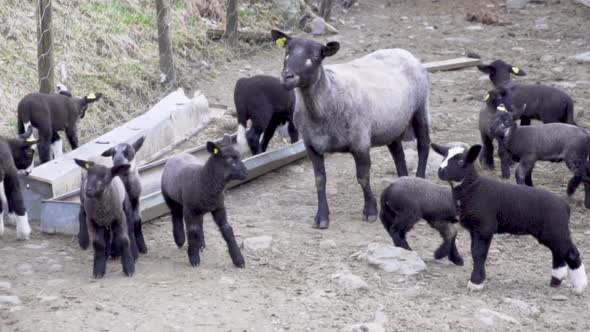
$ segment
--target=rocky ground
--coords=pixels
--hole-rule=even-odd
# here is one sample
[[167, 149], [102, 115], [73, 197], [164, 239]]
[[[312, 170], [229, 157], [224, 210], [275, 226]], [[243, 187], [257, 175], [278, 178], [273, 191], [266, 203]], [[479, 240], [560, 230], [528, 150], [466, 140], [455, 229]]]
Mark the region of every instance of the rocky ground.
[[[207, 248], [197, 269], [189, 267], [185, 251], [175, 247], [168, 216], [147, 224], [144, 229], [150, 252], [139, 260], [134, 278], [124, 278], [119, 262], [110, 261], [105, 279], [96, 281], [91, 278], [92, 252], [81, 252], [74, 237], [40, 235], [37, 230], [29, 242], [16, 242], [11, 227], [0, 244], [0, 331], [316, 331], [349, 330], [365, 322], [363, 331], [474, 330], [545, 331], [590, 330], [589, 295], [573, 296], [568, 281], [559, 289], [550, 288], [551, 253], [529, 237], [496, 236], [489, 254], [487, 288], [481, 293], [469, 293], [466, 287], [472, 265], [467, 232], [460, 230], [458, 237], [459, 252], [466, 258], [464, 267], [433, 261], [432, 253], [440, 241], [438, 234], [422, 223], [408, 236], [415, 253], [400, 253], [384, 245], [392, 242], [380, 224], [361, 223], [362, 193], [355, 179], [354, 163], [348, 154], [327, 157], [328, 189], [332, 223], [330, 229], [322, 231], [310, 228], [316, 207], [313, 171], [308, 161], [301, 161], [229, 191], [226, 196], [229, 218], [239, 242], [246, 240], [247, 267], [241, 271], [232, 266], [224, 243], [209, 216], [206, 221]], [[590, 50], [588, 38], [590, 9], [570, 1], [536, 1], [525, 8], [507, 13], [501, 1], [362, 1], [347, 13], [337, 13], [335, 24], [341, 34], [319, 40], [338, 39], [342, 44], [341, 51], [331, 62], [343, 61], [382, 47], [403, 47], [427, 61], [458, 57], [468, 51], [480, 54], [487, 61], [502, 57], [530, 73], [521, 81], [557, 85], [575, 97], [578, 123], [588, 128], [590, 65], [570, 58]], [[434, 141], [442, 143], [453, 141], [478, 143], [477, 114], [489, 82], [474, 68], [433, 74], [431, 108]], [[218, 76], [201, 84], [211, 102], [230, 104], [236, 78], [256, 73], [279, 73], [282, 61], [281, 50], [268, 50], [246, 59], [235, 60]], [[590, 256], [590, 232], [581, 192], [570, 200], [573, 210], [571, 225], [573, 236], [584, 259]], [[539, 163], [535, 171], [535, 184], [564, 196], [568, 171], [563, 164]], [[372, 185], [377, 195], [396, 175], [387, 149], [373, 149]], [[405, 269], [389, 272], [392, 262], [375, 262], [374, 250], [385, 250]], [[467, 21], [468, 14], [490, 17], [502, 23], [490, 25]], [[434, 180], [437, 176], [431, 171], [427, 177]]]

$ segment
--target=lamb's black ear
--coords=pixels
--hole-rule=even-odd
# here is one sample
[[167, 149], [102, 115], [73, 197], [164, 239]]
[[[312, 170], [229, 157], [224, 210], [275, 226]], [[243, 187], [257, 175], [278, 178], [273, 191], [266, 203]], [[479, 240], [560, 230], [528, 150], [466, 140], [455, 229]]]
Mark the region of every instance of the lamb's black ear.
[[87, 161], [78, 159], [74, 159], [75, 163], [82, 168], [86, 170], [89, 170], [95, 163], [91, 161]]
[[92, 103], [97, 101], [102, 97], [102, 93], [93, 93], [84, 97], [86, 103]]
[[106, 157], [111, 157], [114, 153], [114, 148], [112, 147], [104, 151], [101, 155], [101, 156]]
[[26, 131], [26, 132], [18, 136], [20, 139], [27, 140], [30, 138], [33, 132], [33, 127], [31, 126], [29, 126]]
[[226, 133], [225, 133], [223, 138], [221, 142], [221, 145], [227, 146], [231, 146], [232, 144], [232, 140], [230, 135]]
[[271, 31], [271, 37], [274, 42], [275, 40], [276, 45], [280, 48], [284, 48], [291, 37], [285, 33], [279, 30], [273, 29]]
[[477, 66], [478, 70], [482, 72], [487, 74], [491, 74], [496, 69], [493, 66], [482, 64], [478, 65]]
[[469, 149], [465, 161], [466, 164], [470, 164], [474, 162], [477, 158], [482, 148], [482, 146], [478, 144], [474, 145]]
[[511, 73], [517, 76], [526, 76], [526, 72], [518, 67], [515, 66], [511, 66]]
[[431, 146], [434, 151], [440, 155], [444, 157], [446, 157], [448, 153], [449, 149], [449, 148], [435, 143], [431, 143]]
[[136, 153], [140, 148], [141, 148], [144, 142], [145, 138], [145, 136], [142, 136], [132, 144], [133, 147]]
[[111, 175], [112, 177], [119, 176], [124, 174], [128, 171], [131, 166], [130, 164], [120, 164], [122, 165], [113, 166], [111, 169]]
[[325, 57], [329, 57], [335, 55], [338, 51], [340, 47], [340, 45], [339, 43], [335, 41], [331, 41], [322, 47], [322, 56]]
[[206, 144], [207, 149], [210, 154], [213, 155], [217, 156], [218, 155], [222, 152], [221, 151], [219, 147], [216, 143], [209, 141]]

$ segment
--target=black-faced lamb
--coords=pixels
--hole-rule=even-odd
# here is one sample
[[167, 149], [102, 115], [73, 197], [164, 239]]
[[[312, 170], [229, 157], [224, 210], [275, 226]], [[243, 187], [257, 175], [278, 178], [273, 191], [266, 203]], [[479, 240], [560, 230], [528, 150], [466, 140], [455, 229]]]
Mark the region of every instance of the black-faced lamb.
[[233, 231], [227, 220], [223, 191], [227, 182], [234, 180], [244, 180], [247, 176], [247, 170], [240, 158], [240, 154], [232, 147], [230, 135], [225, 135], [221, 143], [207, 142], [206, 146], [210, 156], [203, 166], [199, 165], [196, 157], [186, 153], [180, 153], [167, 161], [163, 172], [161, 185], [163, 196], [172, 216], [173, 234], [175, 242], [180, 249], [186, 241], [184, 222], [188, 233], [188, 256], [190, 264], [194, 267], [200, 265], [200, 258], [199, 251], [205, 247], [203, 228], [203, 218], [205, 214], [210, 212], [228, 246], [230, 256], [234, 265], [240, 268], [245, 267], [244, 259], [234, 237]]
[[4, 216], [10, 219], [11, 223], [16, 224], [16, 235], [18, 240], [25, 240], [29, 239], [31, 231], [18, 177], [17, 169], [14, 158], [11, 151], [11, 147], [9, 143], [6, 139], [0, 137], [0, 238], [4, 233]]
[[481, 145], [475, 145], [468, 149], [461, 147], [449, 148], [432, 143], [433, 149], [445, 158], [441, 164], [438, 173], [439, 178], [450, 183], [461, 225], [469, 231], [471, 239], [471, 251], [473, 259], [473, 270], [467, 287], [471, 290], [482, 290], [486, 276], [485, 263], [493, 236], [498, 233], [507, 233], [517, 235], [531, 235], [552, 251], [553, 267], [550, 285], [556, 288], [567, 275], [566, 263], [570, 270], [570, 277], [575, 293], [582, 293], [588, 283], [584, 266], [579, 253], [571, 238], [569, 226], [570, 208], [565, 200], [550, 192], [536, 188], [505, 183], [479, 175], [473, 164], [481, 150]]
[[566, 93], [554, 87], [543, 85], [534, 85], [511, 82], [511, 75], [526, 76], [525, 71], [501, 60], [496, 60], [488, 65], [483, 64], [478, 65], [478, 69], [487, 74], [495, 87], [502, 86], [511, 92], [515, 112], [519, 115], [520, 125], [529, 125], [532, 118], [547, 123], [561, 122], [576, 125], [574, 111], [574, 103], [572, 98]]
[[94, 261], [93, 274], [95, 278], [102, 278], [106, 271], [106, 262], [112, 234], [112, 240], [121, 256], [121, 261], [124, 274], [131, 277], [135, 270], [135, 260], [138, 256], [132, 232], [128, 232], [128, 220], [131, 214], [130, 204], [123, 184], [119, 176], [125, 174], [131, 168], [129, 164], [114, 166], [110, 168], [90, 161], [74, 159], [77, 165], [83, 169], [80, 196], [86, 222], [86, 226], [90, 231], [94, 252]]
[[[234, 101], [236, 109], [238, 122], [238, 134], [237, 139], [242, 153], [244, 153], [248, 147], [253, 155], [266, 151], [269, 143], [273, 136], [277, 126], [288, 123], [288, 131], [292, 144], [299, 140], [298, 133], [293, 122], [293, 115], [295, 103], [295, 93], [284, 88], [277, 77], [262, 75], [257, 75], [249, 78], [240, 78], [236, 83], [234, 91]], [[250, 129], [246, 134], [247, 121], [251, 119], [252, 125]], [[262, 134], [262, 141], [259, 140]]]
[[[572, 195], [585, 177], [590, 155], [590, 135], [582, 128], [568, 124], [554, 123], [531, 126], [518, 126], [514, 120], [515, 115], [507, 112], [501, 112], [495, 116], [490, 126], [491, 133], [501, 141], [514, 160], [519, 162], [515, 175], [517, 183], [533, 186], [532, 173], [535, 163], [539, 161], [559, 162], [564, 161], [569, 170], [574, 174], [568, 183], [567, 194]], [[585, 203], [586, 207], [590, 209], [590, 185], [585, 183], [586, 198]]]
[[64, 131], [73, 151], [78, 147], [77, 122], [84, 117], [89, 104], [95, 102], [101, 98], [102, 94], [100, 93], [91, 94], [84, 97], [70, 97], [61, 93], [53, 93], [49, 94], [39, 93], [31, 93], [26, 96], [19, 102], [17, 111], [18, 133], [23, 134], [30, 125], [38, 130], [38, 147], [40, 162], [44, 163], [54, 158], [61, 156], [63, 149], [62, 142], [58, 132]]
[[277, 30], [272, 30], [271, 34], [277, 45], [287, 48], [281, 78], [283, 86], [296, 92], [295, 124], [303, 138], [308, 155], [313, 165], [316, 182], [318, 206], [314, 227], [322, 229], [329, 227], [329, 210], [326, 193], [326, 176], [324, 158], [325, 153], [347, 152], [352, 154], [356, 165], [356, 176], [364, 195], [363, 219], [372, 222], [377, 219], [377, 202], [370, 186], [370, 147], [387, 145], [395, 163], [398, 176], [404, 176], [408, 174], [401, 140], [417, 138], [418, 164], [416, 175], [424, 178], [429, 150], [429, 78], [426, 68], [408, 51], [400, 49], [387, 49], [379, 50], [347, 63], [328, 65], [321, 65], [324, 59], [337, 53], [341, 44], [329, 41], [326, 46], [311, 40], [295, 38]]
[[38, 141], [32, 136], [33, 128], [29, 127], [25, 133], [20, 135], [16, 138], [7, 138], [6, 140], [10, 147], [15, 166], [19, 172], [21, 172], [27, 175], [31, 173], [34, 166], [34, 162], [35, 148]]
[[457, 265], [463, 265], [463, 260], [457, 250], [455, 242], [457, 231], [453, 224], [457, 222], [455, 204], [452, 195], [451, 189], [447, 186], [440, 185], [418, 177], [402, 177], [393, 182], [382, 192], [380, 200], [381, 205], [380, 220], [396, 246], [411, 250], [405, 236], [419, 220], [423, 219], [427, 221], [430, 226], [438, 231], [443, 239], [443, 242], [434, 253], [434, 259], [441, 259], [447, 256], [450, 261]]

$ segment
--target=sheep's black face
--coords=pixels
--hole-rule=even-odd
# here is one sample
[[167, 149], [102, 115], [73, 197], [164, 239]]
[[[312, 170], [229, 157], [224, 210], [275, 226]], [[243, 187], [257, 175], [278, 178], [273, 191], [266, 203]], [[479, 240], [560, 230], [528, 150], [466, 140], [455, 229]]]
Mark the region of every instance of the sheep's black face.
[[74, 159], [76, 164], [87, 171], [87, 175], [85, 185], [85, 191], [84, 193], [86, 197], [95, 198], [101, 197], [112, 181], [115, 176], [119, 176], [128, 171], [130, 165], [124, 165], [114, 166], [111, 168], [88, 161]]
[[490, 80], [496, 85], [504, 84], [510, 81], [510, 75], [513, 74], [519, 76], [526, 76], [525, 71], [505, 62], [502, 60], [496, 60], [488, 65], [483, 64], [477, 66], [480, 71], [489, 75]]
[[496, 115], [493, 119], [490, 125], [490, 131], [493, 136], [503, 138], [508, 136], [512, 127], [516, 125], [514, 118], [512, 114], [506, 111], [505, 111]]
[[72, 97], [74, 100], [79, 106], [79, 115], [80, 119], [84, 118], [86, 112], [89, 104], [97, 101], [102, 97], [102, 93], [94, 93], [87, 96], [80, 98], [76, 97]]
[[212, 142], [207, 142], [207, 149], [216, 163], [223, 169], [223, 173], [224, 181], [241, 180], [245, 180], [248, 174], [247, 169], [241, 160], [241, 155], [237, 150], [233, 148], [231, 139], [227, 133], [219, 144]]
[[280, 47], [285, 47], [286, 50], [283, 68], [281, 76], [281, 83], [286, 89], [291, 90], [298, 87], [303, 88], [309, 87], [317, 81], [321, 71], [321, 65], [324, 58], [336, 54], [339, 49], [339, 42], [330, 42], [325, 45], [309, 40], [298, 38], [292, 38], [284, 33], [277, 30], [272, 30], [271, 32], [273, 39]]
[[35, 153], [34, 146], [37, 142], [30, 142], [18, 140], [12, 150], [14, 160], [16, 168], [20, 170], [27, 170], [27, 174], [29, 174], [31, 169], [33, 165], [34, 157]]
[[145, 136], [142, 136], [136, 141], [131, 145], [126, 143], [122, 143], [115, 146], [109, 149], [102, 153], [102, 157], [112, 157], [113, 165], [116, 166], [128, 164], [133, 164], [136, 152], [140, 149], [143, 144]]

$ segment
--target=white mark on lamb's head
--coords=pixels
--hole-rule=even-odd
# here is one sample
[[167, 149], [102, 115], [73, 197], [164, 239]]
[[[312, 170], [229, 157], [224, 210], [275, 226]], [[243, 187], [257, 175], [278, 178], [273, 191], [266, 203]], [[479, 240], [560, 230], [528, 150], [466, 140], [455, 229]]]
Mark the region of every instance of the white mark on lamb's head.
[[511, 74], [519, 76], [526, 76], [526, 72], [519, 68], [507, 63], [502, 60], [496, 60], [488, 65], [482, 64], [477, 66], [480, 71], [489, 75], [490, 80], [496, 85], [504, 84], [510, 81], [510, 76]]
[[110, 184], [114, 177], [123, 175], [129, 170], [130, 166], [129, 164], [114, 166], [110, 168], [103, 165], [97, 164], [91, 161], [82, 160], [78, 159], [74, 159], [75, 163], [82, 168], [87, 171], [85, 186], [85, 191], [83, 194], [87, 197], [101, 197], [106, 189]]
[[443, 156], [444, 159], [439, 168], [438, 173], [439, 178], [444, 181], [455, 182], [462, 182], [465, 176], [467, 167], [475, 161], [481, 150], [481, 145], [474, 145], [467, 151], [462, 147], [455, 147], [451, 148], [432, 143], [431, 145], [434, 151]]
[[133, 143], [131, 144], [121, 143], [113, 147], [108, 149], [102, 153], [102, 157], [112, 157], [114, 167], [115, 166], [127, 164], [133, 165], [136, 153], [142, 146], [146, 136], [142, 136]]
[[60, 83], [56, 85], [56, 93], [61, 94], [68, 97], [72, 97], [72, 95], [68, 88], [64, 85]]
[[277, 30], [271, 30], [272, 39], [286, 48], [286, 53], [281, 78], [282, 85], [289, 90], [299, 87], [307, 87], [313, 84], [317, 79], [320, 72], [323, 59], [337, 53], [340, 46], [338, 42], [329, 42], [324, 45], [314, 41], [300, 38], [293, 38], [282, 32]]

